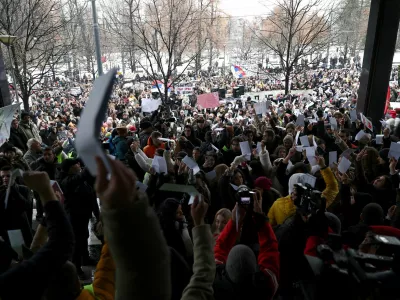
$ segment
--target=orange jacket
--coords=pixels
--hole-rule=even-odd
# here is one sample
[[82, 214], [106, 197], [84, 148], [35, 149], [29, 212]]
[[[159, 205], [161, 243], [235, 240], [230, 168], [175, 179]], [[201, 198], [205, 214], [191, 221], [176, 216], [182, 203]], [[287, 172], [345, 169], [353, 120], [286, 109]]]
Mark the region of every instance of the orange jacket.
[[145, 153], [148, 158], [154, 158], [156, 150], [160, 148], [164, 149], [165, 147], [164, 143], [163, 143], [158, 147], [157, 147], [154, 145], [152, 140], [150, 136], [148, 139], [147, 146], [144, 147], [143, 152]]
[[96, 299], [107, 300], [113, 300], [115, 295], [115, 264], [108, 247], [106, 242], [103, 247], [99, 263], [97, 265], [93, 283], [92, 285], [85, 286], [76, 300], [92, 300]]

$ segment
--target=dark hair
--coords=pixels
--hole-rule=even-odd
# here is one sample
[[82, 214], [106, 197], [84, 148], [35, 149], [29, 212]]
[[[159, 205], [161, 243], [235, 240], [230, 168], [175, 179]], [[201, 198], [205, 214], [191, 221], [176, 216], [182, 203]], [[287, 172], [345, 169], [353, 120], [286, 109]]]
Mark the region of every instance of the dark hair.
[[11, 169], [13, 168], [9, 165], [5, 165], [7, 166], [3, 166], [0, 170], [1, 171], [5, 172], [13, 170]]
[[240, 137], [236, 136], [231, 139], [231, 145], [234, 141], [235, 142], [239, 143], [243, 141], [242, 140]]
[[192, 126], [187, 124], [186, 126], [185, 124], [185, 128], [189, 128], [191, 131], [192, 133], [193, 131], [193, 127]]
[[195, 150], [200, 151], [200, 147], [197, 146], [193, 148], [193, 152]]
[[43, 152], [47, 151], [51, 151], [54, 155], [54, 150], [50, 147], [45, 147], [43, 150]]

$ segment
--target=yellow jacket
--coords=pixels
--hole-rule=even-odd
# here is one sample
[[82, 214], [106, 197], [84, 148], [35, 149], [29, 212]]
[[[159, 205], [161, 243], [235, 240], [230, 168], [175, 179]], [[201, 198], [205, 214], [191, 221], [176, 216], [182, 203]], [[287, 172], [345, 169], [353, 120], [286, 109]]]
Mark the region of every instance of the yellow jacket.
[[[282, 224], [285, 220], [295, 214], [296, 210], [296, 207], [291, 199], [290, 195], [282, 198], [277, 199], [273, 204], [268, 212], [268, 216], [271, 226]], [[331, 205], [335, 199], [339, 191], [337, 182], [331, 169], [328, 167], [320, 171], [326, 185], [326, 189], [322, 192], [322, 196], [326, 199], [326, 204], [328, 208]]]
[[97, 265], [93, 285], [85, 286], [76, 300], [92, 300], [96, 299], [107, 300], [113, 300], [115, 293], [115, 265], [112, 257], [107, 243], [105, 243], [102, 249], [101, 257], [99, 262]]

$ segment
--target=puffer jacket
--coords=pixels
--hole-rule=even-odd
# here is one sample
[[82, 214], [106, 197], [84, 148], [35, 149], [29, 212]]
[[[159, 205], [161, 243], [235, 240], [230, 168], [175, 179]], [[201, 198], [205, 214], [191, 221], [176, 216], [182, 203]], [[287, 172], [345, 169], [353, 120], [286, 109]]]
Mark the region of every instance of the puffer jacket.
[[149, 159], [150, 158], [154, 158], [155, 153], [158, 148], [166, 149], [165, 148], [165, 146], [163, 142], [159, 147], [157, 147], [154, 145], [151, 137], [148, 138], [147, 146], [145, 147], [144, 147], [143, 151]]
[[127, 138], [125, 137], [116, 136], [112, 141], [115, 146], [116, 150], [115, 151], [115, 156], [117, 160], [124, 161], [125, 159], [125, 155], [129, 149], [127, 141]]
[[39, 131], [36, 126], [33, 122], [30, 122], [27, 124], [21, 122], [19, 126], [19, 128], [21, 132], [24, 136], [26, 140], [33, 138], [37, 139], [40, 143], [42, 143], [42, 139], [40, 135]]

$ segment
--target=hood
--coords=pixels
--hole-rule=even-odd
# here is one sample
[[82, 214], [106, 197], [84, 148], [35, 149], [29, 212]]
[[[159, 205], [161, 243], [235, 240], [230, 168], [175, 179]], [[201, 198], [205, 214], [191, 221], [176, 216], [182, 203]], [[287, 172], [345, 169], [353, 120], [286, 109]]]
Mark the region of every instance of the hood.
[[293, 174], [289, 179], [288, 188], [289, 194], [290, 196], [293, 191], [294, 187], [294, 185], [299, 183], [300, 182], [302, 177], [305, 174], [303, 173], [295, 173], [297, 174]]

